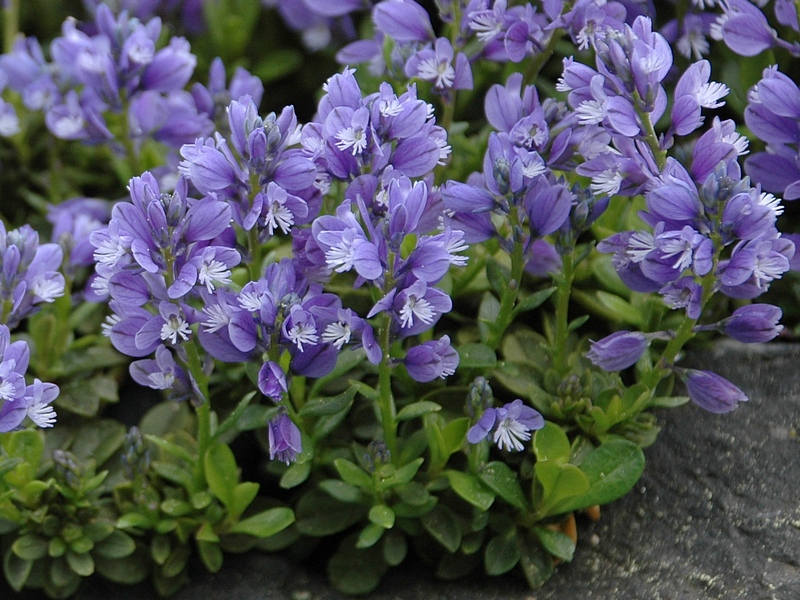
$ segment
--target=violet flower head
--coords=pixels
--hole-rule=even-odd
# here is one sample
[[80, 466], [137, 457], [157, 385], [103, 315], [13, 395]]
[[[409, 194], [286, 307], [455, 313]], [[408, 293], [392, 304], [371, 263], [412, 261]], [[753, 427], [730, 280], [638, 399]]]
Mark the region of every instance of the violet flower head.
[[454, 374], [459, 362], [459, 356], [457, 352], [450, 344], [450, 336], [444, 335], [439, 340], [431, 341], [410, 348], [405, 358], [404, 363], [409, 374], [413, 379], [419, 382], [428, 382], [439, 378], [443, 379]]
[[620, 371], [633, 365], [643, 356], [649, 345], [650, 339], [647, 334], [640, 332], [618, 331], [598, 341], [592, 341], [590, 350], [586, 355], [592, 363], [606, 371]]
[[32, 385], [26, 385], [25, 377], [30, 357], [30, 349], [26, 341], [11, 342], [9, 328], [5, 325], [0, 325], [0, 433], [11, 431], [20, 427], [27, 416], [39, 427], [45, 428], [53, 425], [56, 417], [54, 409], [50, 405], [58, 395], [59, 389], [55, 384], [41, 382], [37, 378]]
[[740, 402], [748, 401], [748, 397], [736, 386], [726, 379], [710, 371], [690, 369], [678, 371], [685, 383], [690, 399], [707, 411], [718, 414], [726, 413], [735, 409]]
[[531, 439], [531, 431], [543, 428], [545, 423], [544, 419], [538, 411], [524, 404], [520, 398], [500, 408], [487, 408], [477, 423], [468, 431], [467, 440], [472, 444], [477, 444], [491, 434], [493, 440], [501, 450], [516, 451], [522, 451], [525, 447], [523, 443]]
[[12, 330], [41, 303], [51, 303], [64, 294], [65, 282], [63, 275], [59, 271], [62, 262], [63, 252], [58, 244], [39, 244], [38, 234], [28, 225], [7, 232], [4, 225], [0, 222], [0, 265], [2, 269], [0, 276], [0, 300], [5, 304], [3, 320]]
[[266, 361], [262, 366], [259, 372], [258, 379], [258, 386], [260, 391], [266, 396], [275, 402], [280, 402], [284, 394], [288, 392], [288, 387], [285, 375], [282, 368], [276, 363], [272, 361]]
[[302, 446], [301, 433], [299, 429], [285, 412], [281, 412], [269, 422], [268, 427], [270, 459], [273, 460], [276, 458], [287, 465], [295, 461], [298, 455], [302, 450]]
[[738, 341], [745, 343], [766, 343], [779, 335], [783, 328], [778, 322], [782, 315], [781, 308], [768, 304], [751, 304], [736, 309], [731, 316], [720, 322], [719, 329], [726, 335]]

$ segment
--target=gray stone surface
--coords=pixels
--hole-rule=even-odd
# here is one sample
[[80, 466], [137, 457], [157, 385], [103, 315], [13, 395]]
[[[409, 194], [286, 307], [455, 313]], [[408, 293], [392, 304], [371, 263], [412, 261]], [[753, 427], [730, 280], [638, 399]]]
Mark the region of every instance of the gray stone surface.
[[[518, 577], [474, 578], [457, 582], [437, 582], [425, 567], [404, 565], [389, 574], [370, 600], [501, 600], [645, 599], [652, 600], [797, 600], [800, 595], [800, 347], [776, 344], [750, 347], [723, 343], [706, 352], [695, 352], [684, 364], [715, 370], [741, 387], [752, 400], [729, 415], [710, 415], [692, 404], [658, 415], [664, 429], [655, 445], [646, 450], [647, 464], [644, 476], [631, 494], [605, 507], [599, 523], [579, 522], [579, 545], [572, 564], [562, 564], [544, 589], [531, 592]], [[255, 599], [284, 600], [338, 600], [343, 597], [329, 589], [320, 570], [294, 567], [276, 556], [253, 554], [240, 557], [228, 555], [223, 571], [215, 575], [200, 573], [174, 598], [178, 600]], [[153, 597], [150, 587], [120, 588], [99, 582], [78, 596], [84, 600], [138, 600]]]

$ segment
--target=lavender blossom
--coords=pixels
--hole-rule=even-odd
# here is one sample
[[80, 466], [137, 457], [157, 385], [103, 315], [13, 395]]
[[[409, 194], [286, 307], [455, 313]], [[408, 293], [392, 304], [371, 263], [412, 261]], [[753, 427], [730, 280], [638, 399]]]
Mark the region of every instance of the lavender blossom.
[[277, 363], [270, 361], [266, 361], [262, 366], [259, 372], [258, 381], [259, 390], [266, 396], [275, 402], [280, 402], [284, 394], [288, 392], [288, 388], [285, 374], [281, 368]]
[[476, 444], [492, 434], [493, 440], [501, 450], [516, 451], [522, 451], [525, 447], [523, 443], [531, 439], [531, 431], [543, 428], [545, 423], [541, 414], [534, 409], [525, 405], [520, 398], [500, 408], [487, 408], [477, 423], [471, 427], [467, 434], [467, 440], [472, 444]]
[[287, 465], [295, 461], [298, 455], [302, 450], [302, 443], [300, 430], [287, 415], [282, 411], [278, 416], [271, 420], [268, 425], [270, 459], [273, 460], [276, 458]]
[[449, 336], [445, 335], [436, 341], [429, 341], [410, 348], [405, 358], [404, 363], [409, 374], [416, 382], [428, 382], [439, 378], [443, 379], [454, 374], [459, 362], [459, 355], [451, 345]]
[[738, 403], [748, 401], [748, 397], [736, 386], [721, 376], [709, 371], [689, 369], [679, 371], [685, 383], [690, 398], [703, 409], [713, 413], [720, 414], [732, 411], [737, 407]]
[[9, 328], [5, 325], [0, 325], [0, 433], [8, 432], [19, 428], [27, 416], [37, 426], [43, 428], [51, 427], [55, 423], [56, 415], [51, 405], [60, 392], [58, 386], [35, 379], [33, 384], [26, 386], [25, 377], [31, 353], [28, 344], [23, 341], [11, 342]]
[[62, 262], [63, 252], [57, 244], [39, 244], [38, 234], [28, 225], [7, 232], [4, 225], [0, 222], [0, 262], [2, 266], [2, 275], [0, 279], [0, 301], [2, 301], [2, 312], [0, 322], [14, 329], [24, 318], [33, 312], [39, 303], [51, 303], [64, 294], [65, 282], [63, 275], [58, 271]]
[[641, 332], [619, 331], [591, 344], [591, 349], [586, 355], [592, 363], [606, 371], [620, 371], [633, 365], [643, 356], [649, 345], [651, 338], [646, 334]]

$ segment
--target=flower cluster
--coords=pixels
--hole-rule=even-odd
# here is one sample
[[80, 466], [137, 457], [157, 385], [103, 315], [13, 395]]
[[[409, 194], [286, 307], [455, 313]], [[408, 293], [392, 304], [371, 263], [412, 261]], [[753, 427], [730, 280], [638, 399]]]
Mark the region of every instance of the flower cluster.
[[34, 311], [39, 304], [52, 302], [57, 298], [64, 295], [65, 285], [64, 277], [59, 271], [64, 256], [60, 245], [49, 243], [40, 245], [38, 233], [27, 225], [8, 231], [0, 221], [0, 263], [2, 267], [2, 275], [0, 279], [0, 300], [2, 304], [0, 315], [0, 322], [12, 329], [16, 328], [23, 319]]
[[800, 96], [800, 89], [795, 82], [774, 67], [763, 70], [763, 77], [759, 83], [751, 89], [748, 95], [748, 105], [744, 113], [745, 122], [754, 135], [767, 143], [766, 151], [754, 153], [746, 161], [745, 166], [747, 174], [768, 192], [779, 194], [786, 200], [796, 200], [800, 197], [800, 105], [797, 100]]
[[26, 341], [11, 342], [9, 328], [5, 325], [0, 325], [0, 434], [19, 428], [27, 416], [37, 426], [43, 428], [53, 427], [56, 419], [56, 414], [51, 404], [59, 394], [58, 386], [35, 379], [33, 384], [26, 385], [25, 376], [30, 358], [30, 349]]

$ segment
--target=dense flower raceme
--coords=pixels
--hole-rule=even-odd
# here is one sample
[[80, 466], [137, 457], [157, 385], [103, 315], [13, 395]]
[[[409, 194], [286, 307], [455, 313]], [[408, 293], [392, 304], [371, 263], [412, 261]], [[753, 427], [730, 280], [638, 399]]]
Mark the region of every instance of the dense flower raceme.
[[58, 395], [59, 389], [55, 384], [44, 383], [37, 379], [30, 385], [26, 385], [25, 377], [30, 357], [30, 350], [26, 341], [11, 342], [9, 328], [5, 325], [0, 325], [0, 433], [11, 431], [20, 427], [27, 416], [36, 425], [43, 428], [50, 427], [55, 423], [56, 415], [51, 403]]
[[[44, 112], [46, 125], [54, 136], [64, 139], [92, 142], [117, 142], [116, 151], [133, 143], [134, 152], [149, 138], [175, 149], [211, 132], [223, 106], [245, 94], [261, 99], [263, 84], [243, 69], [238, 69], [226, 89], [224, 68], [219, 60], [213, 62], [208, 87], [196, 83], [190, 92], [184, 89], [193, 74], [197, 61], [185, 39], [173, 37], [165, 47], [157, 48], [162, 29], [161, 20], [155, 16], [144, 23], [122, 11], [116, 18], [106, 4], [96, 6], [94, 22], [80, 28], [73, 18], [63, 24], [62, 36], [53, 41], [50, 47], [52, 62], [47, 62], [36, 38], [18, 38], [11, 53], [0, 56], [0, 77], [5, 87], [18, 93], [26, 110]], [[0, 135], [12, 135], [18, 131], [18, 119], [11, 104], [0, 103]], [[137, 5], [137, 14], [149, 14], [153, 11]], [[123, 131], [118, 130], [122, 121], [127, 123]]]
[[246, 230], [257, 228], [264, 240], [277, 232], [288, 233], [294, 225], [307, 222], [316, 215], [321, 201], [321, 191], [328, 189], [315, 161], [300, 148], [296, 147], [300, 139], [300, 129], [292, 107], [285, 108], [280, 115], [270, 114], [263, 118], [259, 116], [255, 100], [247, 94], [229, 104], [227, 112], [229, 133], [228, 140], [217, 132], [213, 138], [199, 138], [181, 148], [182, 161], [179, 166], [180, 171], [202, 194], [213, 194], [230, 202], [235, 222]]
[[[497, 236], [509, 252], [516, 242], [522, 242], [527, 271], [542, 276], [558, 271], [561, 265], [559, 251], [571, 246], [605, 209], [608, 198], [577, 186], [569, 186], [564, 179], [555, 176], [553, 170], [571, 170], [582, 150], [590, 154], [595, 147], [605, 148], [609, 139], [600, 126], [593, 124], [581, 125], [564, 104], [549, 99], [540, 103], [536, 89], [532, 86], [523, 87], [521, 74], [512, 74], [504, 86], [494, 84], [487, 94], [485, 105], [487, 120], [497, 131], [490, 134], [482, 172], [471, 175], [466, 182], [448, 181], [441, 191], [448, 212], [444, 222], [453, 227], [463, 229], [467, 243], [475, 243]], [[547, 240], [548, 235], [555, 237], [556, 245]]]

